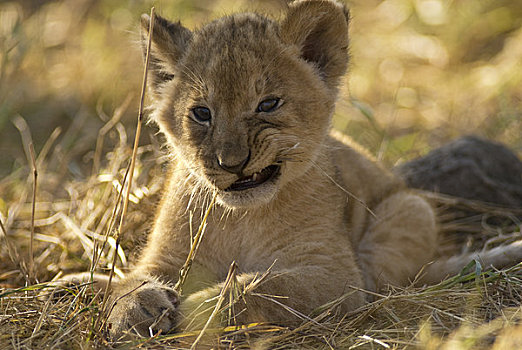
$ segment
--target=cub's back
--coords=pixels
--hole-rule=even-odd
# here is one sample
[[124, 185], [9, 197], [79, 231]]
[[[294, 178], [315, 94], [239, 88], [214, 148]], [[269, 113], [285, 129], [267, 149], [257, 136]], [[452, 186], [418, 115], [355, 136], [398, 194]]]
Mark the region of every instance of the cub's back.
[[349, 231], [350, 238], [355, 247], [359, 241], [367, 224], [368, 215], [373, 215], [372, 208], [384, 199], [392, 194], [405, 188], [405, 184], [388, 170], [378, 163], [368, 151], [347, 136], [333, 130], [326, 142], [331, 151], [329, 153], [336, 168], [336, 176], [335, 181], [339, 184], [338, 189], [347, 195], [347, 201], [345, 207], [345, 222]]

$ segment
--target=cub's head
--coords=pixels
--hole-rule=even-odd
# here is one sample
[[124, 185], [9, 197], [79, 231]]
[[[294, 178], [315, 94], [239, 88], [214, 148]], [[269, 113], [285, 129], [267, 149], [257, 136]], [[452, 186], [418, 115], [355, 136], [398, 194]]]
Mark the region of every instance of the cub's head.
[[[299, 180], [313, 165], [327, 134], [341, 76], [345, 73], [348, 59], [348, 12], [345, 7], [334, 1], [297, 1], [290, 5], [283, 20], [275, 21], [256, 14], [236, 14], [213, 21], [199, 30], [193, 31], [158, 16], [155, 20], [149, 70], [155, 111], [153, 118], [167, 138], [172, 151], [204, 189], [217, 192], [219, 203], [231, 208], [258, 206], [270, 202], [287, 182]], [[144, 14], [142, 21], [144, 48], [150, 19]]]

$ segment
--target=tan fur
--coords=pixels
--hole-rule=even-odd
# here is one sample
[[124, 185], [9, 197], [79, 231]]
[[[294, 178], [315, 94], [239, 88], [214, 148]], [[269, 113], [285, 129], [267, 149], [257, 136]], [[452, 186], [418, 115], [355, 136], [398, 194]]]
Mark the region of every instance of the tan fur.
[[[288, 324], [299, 318], [276, 303], [259, 295], [280, 296], [279, 302], [305, 315], [322, 305], [342, 296], [341, 312], [352, 311], [366, 302], [363, 289], [376, 290], [385, 284], [405, 285], [410, 283], [423, 266], [432, 261], [437, 244], [437, 229], [434, 213], [426, 201], [411, 192], [397, 179], [377, 164], [347, 138], [329, 131], [340, 79], [345, 73], [348, 60], [348, 10], [335, 1], [300, 1], [290, 4], [285, 18], [278, 22], [253, 14], [237, 14], [219, 19], [194, 32], [159, 17], [155, 24], [152, 57], [152, 92], [154, 99], [154, 120], [166, 136], [173, 159], [163, 198], [148, 242], [132, 273], [117, 283], [114, 293], [117, 303], [110, 316], [111, 333], [117, 337], [131, 329], [143, 335], [160, 330], [165, 332], [186, 327], [201, 327], [201, 322], [190, 323], [202, 303], [205, 309], [214, 304], [232, 261], [238, 264], [238, 282], [244, 287], [273, 265], [270, 275], [239, 306], [238, 322], [264, 321]], [[189, 217], [193, 215], [192, 228], [197, 228], [214, 192], [218, 200], [209, 217], [205, 234], [190, 275], [192, 287], [185, 287], [180, 305], [169, 283], [174, 283], [189, 251], [190, 241]], [[233, 192], [224, 190], [241, 177], [251, 175], [273, 164], [280, 165], [279, 176], [251, 189]], [[197, 106], [208, 107], [213, 115], [208, 124], [196, 121], [190, 109]], [[280, 98], [283, 104], [269, 112], [256, 112], [257, 105], [268, 98]], [[148, 19], [145, 15], [142, 28], [148, 28]]]

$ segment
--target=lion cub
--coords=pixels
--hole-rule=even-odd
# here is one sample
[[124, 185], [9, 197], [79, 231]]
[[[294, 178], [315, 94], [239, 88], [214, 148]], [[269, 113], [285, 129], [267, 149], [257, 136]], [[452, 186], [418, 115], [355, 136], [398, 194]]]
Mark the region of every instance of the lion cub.
[[[249, 13], [236, 14], [215, 20], [195, 32], [160, 17], [155, 20], [150, 67], [154, 105], [153, 119], [166, 137], [173, 160], [164, 195], [148, 242], [133, 271], [114, 286], [115, 306], [109, 318], [110, 332], [117, 337], [129, 331], [143, 335], [201, 326], [198, 315], [208, 316], [221, 290], [230, 265], [234, 260], [238, 266], [237, 281], [240, 291], [271, 267], [269, 275], [235, 305], [236, 323], [265, 321], [286, 324], [299, 320], [290, 309], [305, 314], [339, 297], [341, 312], [352, 311], [366, 302], [363, 290], [375, 290], [385, 284], [404, 285], [410, 283], [422, 267], [433, 260], [437, 242], [437, 226], [433, 210], [424, 199], [408, 191], [401, 181], [382, 168], [348, 140], [329, 133], [340, 81], [346, 71], [348, 59], [348, 10], [336, 1], [297, 1], [289, 5], [285, 18], [280, 21]], [[169, 284], [176, 281], [190, 249], [192, 228], [196, 230], [214, 193], [218, 199], [208, 218], [205, 234], [181, 298]], [[463, 257], [428, 267], [426, 281], [431, 281], [456, 271], [466, 262]], [[150, 19], [145, 14], [142, 18], [143, 31], [147, 32]], [[519, 245], [510, 251], [512, 262], [514, 252], [521, 256]]]

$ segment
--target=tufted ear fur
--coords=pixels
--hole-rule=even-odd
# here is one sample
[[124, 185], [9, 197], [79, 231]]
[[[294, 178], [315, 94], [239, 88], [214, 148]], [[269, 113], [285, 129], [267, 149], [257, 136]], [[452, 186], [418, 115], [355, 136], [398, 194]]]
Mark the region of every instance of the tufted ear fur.
[[281, 23], [281, 36], [284, 42], [296, 45], [300, 50], [302, 58], [316, 67], [329, 88], [336, 89], [340, 77], [346, 72], [348, 61], [348, 31], [349, 13], [346, 7], [339, 2], [327, 0], [300, 0], [290, 3], [286, 17]]
[[[162, 85], [173, 78], [175, 73], [175, 67], [183, 55], [192, 38], [192, 32], [188, 29], [182, 26], [180, 22], [174, 23], [160, 16], [156, 15], [154, 24], [151, 51], [149, 65], [150, 82], [149, 86], [155, 99], [159, 97]], [[150, 17], [146, 14], [141, 15], [141, 41], [144, 58], [146, 54]]]

